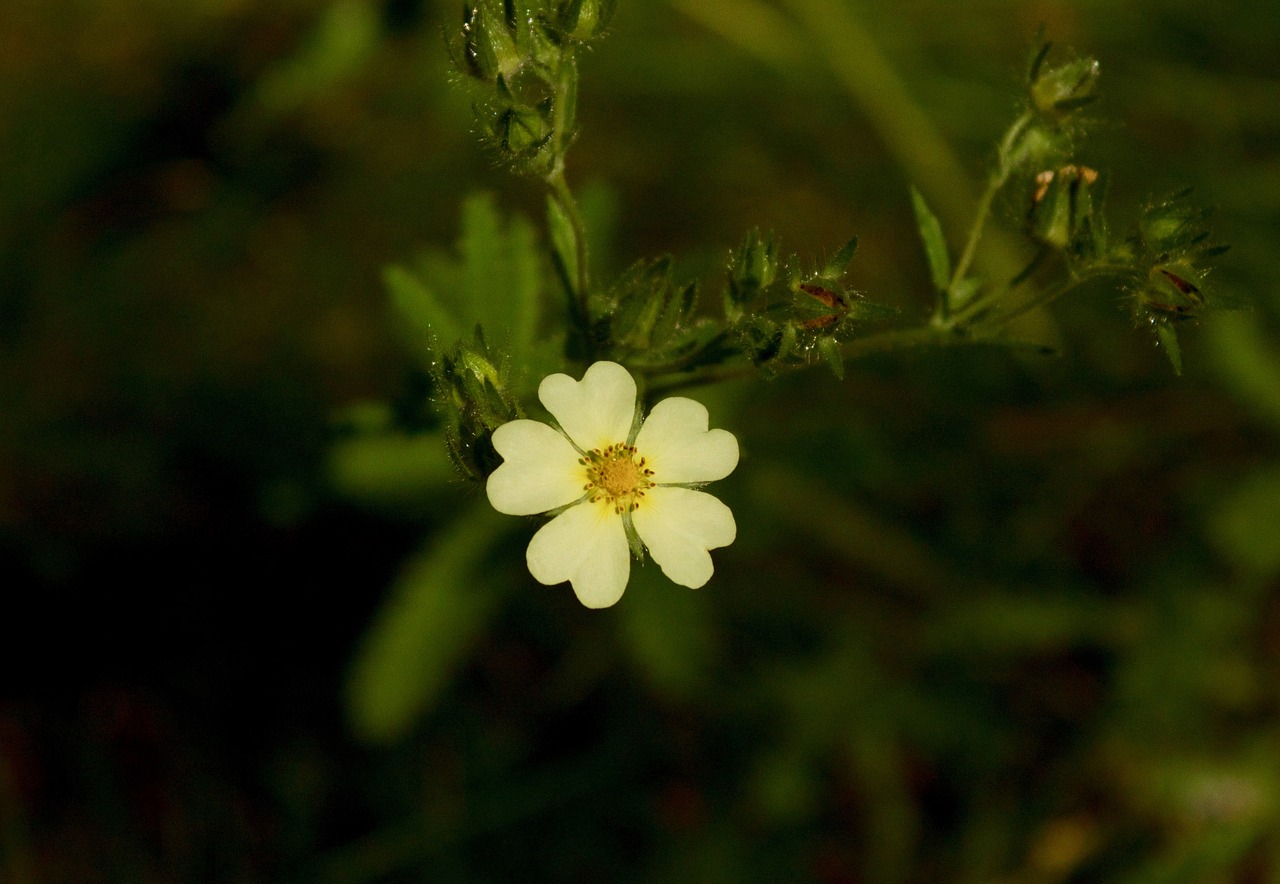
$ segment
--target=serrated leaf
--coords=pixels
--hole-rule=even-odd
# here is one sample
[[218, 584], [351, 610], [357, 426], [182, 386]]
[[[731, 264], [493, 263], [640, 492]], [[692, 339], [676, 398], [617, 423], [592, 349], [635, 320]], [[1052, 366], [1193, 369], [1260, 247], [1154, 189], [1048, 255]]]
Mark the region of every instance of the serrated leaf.
[[912, 185], [911, 192], [913, 208], [917, 224], [925, 251], [933, 283], [938, 292], [946, 292], [950, 281], [951, 267], [949, 255], [939, 221], [929, 208], [920, 192]]
[[413, 269], [390, 267], [384, 277], [397, 308], [420, 329], [432, 328], [443, 348], [449, 349], [474, 326], [481, 325], [502, 351], [510, 354], [517, 364], [522, 364], [533, 346], [540, 319], [542, 274], [535, 228], [518, 215], [504, 221], [489, 194], [475, 194], [464, 200], [456, 257], [437, 251], [425, 253]]
[[406, 736], [421, 716], [428, 712], [466, 654], [468, 647], [496, 606], [498, 597], [478, 575], [505, 523], [484, 503], [477, 502], [455, 519], [449, 528], [406, 564], [363, 639], [355, 657], [346, 686], [346, 704], [350, 724], [358, 737], [370, 743], [391, 743]]
[[463, 204], [462, 238], [458, 247], [464, 261], [467, 298], [475, 315], [462, 318], [482, 325], [495, 343], [509, 347], [517, 363], [521, 362], [534, 340], [538, 320], [540, 279], [535, 232], [530, 224], [519, 216], [511, 217], [505, 227], [490, 194], [470, 196]]
[[848, 241], [827, 263], [819, 274], [820, 278], [829, 281], [835, 281], [839, 279], [846, 273], [858, 246], [859, 238], [855, 236]]
[[1177, 375], [1182, 375], [1182, 362], [1180, 348], [1176, 331], [1169, 322], [1155, 322], [1155, 329], [1158, 341], [1165, 353]]
[[443, 340], [453, 341], [463, 333], [453, 314], [428, 285], [406, 268], [399, 266], [390, 266], [385, 269], [383, 279], [395, 308], [411, 326], [412, 342], [428, 356], [430, 351], [429, 339], [432, 334]]

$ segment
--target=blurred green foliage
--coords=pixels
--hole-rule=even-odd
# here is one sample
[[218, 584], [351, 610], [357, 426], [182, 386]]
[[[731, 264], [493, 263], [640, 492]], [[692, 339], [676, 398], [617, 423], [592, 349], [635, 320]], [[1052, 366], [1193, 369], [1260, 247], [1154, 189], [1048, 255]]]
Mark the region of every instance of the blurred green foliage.
[[[640, 568], [620, 606], [599, 614], [528, 578], [521, 554], [533, 525], [494, 518], [452, 468], [424, 401], [412, 305], [428, 297], [450, 305], [460, 331], [515, 304], [556, 309], [520, 267], [531, 246], [546, 247], [544, 195], [503, 173], [476, 147], [467, 96], [450, 87], [443, 32], [462, 12], [434, 3], [12, 0], [0, 17], [0, 541], [9, 596], [0, 718], [0, 874], [9, 881], [398, 881], [553, 880], [1153, 882], [1267, 881], [1280, 874], [1280, 528], [1280, 300], [1270, 262], [1280, 241], [1280, 17], [1262, 0], [1215, 10], [1171, 0], [952, 4], [812, 1], [620, 2], [607, 35], [583, 58], [571, 168], [592, 238], [591, 269], [609, 279], [645, 256], [674, 253], [674, 282], [718, 281], [744, 229], [775, 228], [798, 253], [832, 255], [854, 230], [862, 237], [850, 284], [909, 315], [925, 316], [940, 273], [921, 260], [911, 182], [948, 232], [965, 229], [1039, 22], [1056, 42], [1102, 61], [1087, 164], [1106, 171], [1117, 225], [1185, 185], [1216, 209], [1215, 238], [1234, 245], [1211, 283], [1252, 307], [1183, 324], [1180, 380], [1102, 282], [1068, 309], [1021, 316], [1028, 339], [1056, 341], [1061, 358], [980, 350], [879, 356], [846, 364], [843, 383], [820, 371], [696, 393], [743, 444], [741, 469], [718, 487], [741, 530], [708, 588], [692, 594]], [[471, 262], [451, 247], [468, 225], [488, 225], [508, 258]], [[1029, 206], [996, 201], [996, 228], [1018, 230]], [[55, 678], [54, 657], [74, 663], [74, 680]], [[537, 350], [521, 318], [515, 342]], [[513, 378], [531, 390], [541, 369]]]

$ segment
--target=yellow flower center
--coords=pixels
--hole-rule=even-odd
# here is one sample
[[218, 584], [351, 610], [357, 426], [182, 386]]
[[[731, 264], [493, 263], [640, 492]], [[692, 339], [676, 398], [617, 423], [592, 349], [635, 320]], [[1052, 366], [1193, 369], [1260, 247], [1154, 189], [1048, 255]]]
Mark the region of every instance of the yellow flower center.
[[601, 449], [593, 449], [578, 461], [586, 468], [587, 483], [583, 486], [592, 502], [603, 500], [610, 502], [618, 514], [638, 508], [640, 500], [652, 485], [653, 470], [647, 467], [645, 458], [638, 457], [635, 447], [620, 443]]

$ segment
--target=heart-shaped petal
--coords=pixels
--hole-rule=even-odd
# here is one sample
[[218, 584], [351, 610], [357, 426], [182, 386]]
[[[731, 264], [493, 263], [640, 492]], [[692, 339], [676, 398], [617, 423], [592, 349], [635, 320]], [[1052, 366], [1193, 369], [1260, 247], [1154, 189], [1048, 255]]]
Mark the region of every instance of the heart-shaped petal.
[[661, 401], [653, 408], [637, 435], [635, 445], [639, 454], [645, 458], [647, 467], [654, 471], [653, 481], [660, 484], [708, 482], [723, 478], [731, 473], [738, 463], [739, 451], [736, 437], [722, 429], [708, 430], [709, 414], [703, 405], [689, 398], [673, 397]]
[[709, 550], [729, 545], [736, 538], [736, 524], [729, 508], [712, 495], [690, 489], [655, 487], [647, 492], [639, 508], [632, 513], [633, 526], [652, 557], [669, 579], [678, 584], [692, 588], [700, 588], [709, 580], [714, 570]]

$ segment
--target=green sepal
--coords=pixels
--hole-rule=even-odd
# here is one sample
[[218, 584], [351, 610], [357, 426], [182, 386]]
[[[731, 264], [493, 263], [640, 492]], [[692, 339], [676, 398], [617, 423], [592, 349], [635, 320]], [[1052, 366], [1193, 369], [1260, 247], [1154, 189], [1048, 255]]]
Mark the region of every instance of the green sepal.
[[725, 308], [726, 314], [731, 321], [741, 315], [743, 308], [757, 293], [771, 285], [777, 277], [779, 268], [775, 238], [772, 232], [762, 237], [759, 229], [753, 228], [747, 234], [741, 247], [730, 254], [729, 277]]
[[436, 356], [427, 364], [435, 389], [435, 402], [441, 417], [446, 447], [455, 466], [465, 478], [482, 482], [499, 464], [490, 439], [492, 432], [503, 424], [524, 416], [519, 401], [510, 389], [506, 364], [491, 353], [482, 328], [477, 325], [471, 337], [462, 339], [451, 352], [436, 351]]
[[1171, 322], [1161, 320], [1157, 320], [1153, 322], [1158, 342], [1169, 360], [1175, 373], [1180, 376], [1182, 372], [1182, 358], [1176, 331]]
[[821, 279], [832, 282], [838, 280], [845, 275], [857, 249], [859, 241], [858, 237], [854, 236], [828, 261], [818, 275]]
[[1033, 45], [1037, 47], [1031, 54], [1028, 65], [1027, 80], [1028, 86], [1033, 86], [1039, 79], [1043, 69], [1044, 62], [1046, 61], [1052, 47], [1052, 42], [1044, 39], [1045, 28], [1042, 23], [1037, 29]]
[[643, 562], [645, 558], [645, 548], [633, 524], [632, 513], [629, 509], [621, 514], [625, 533], [630, 551], [633, 558], [638, 561]]
[[832, 337], [824, 337], [818, 340], [818, 348], [820, 354], [837, 379], [844, 380], [843, 353], [837, 340]]
[[1036, 78], [1029, 83], [1029, 94], [1032, 106], [1053, 124], [1060, 123], [1079, 109], [1095, 100], [1100, 71], [1099, 63], [1093, 58], [1086, 57], [1073, 60], [1048, 70], [1043, 69], [1045, 59], [1041, 58], [1036, 66]]
[[617, 0], [560, 0], [555, 5], [554, 11], [544, 19], [546, 25], [556, 38], [562, 41], [585, 42], [601, 34], [608, 26], [616, 10]]
[[523, 52], [517, 41], [521, 23], [509, 21], [502, 0], [481, 0], [477, 4], [464, 6], [462, 27], [448, 43], [451, 58], [459, 72], [479, 80], [493, 82], [499, 77], [511, 77], [523, 65]]
[[671, 294], [671, 256], [663, 256], [656, 259], [639, 261], [622, 274], [600, 298], [596, 312], [607, 325], [607, 338], [617, 346], [626, 350], [644, 352], [652, 346], [654, 330]]

